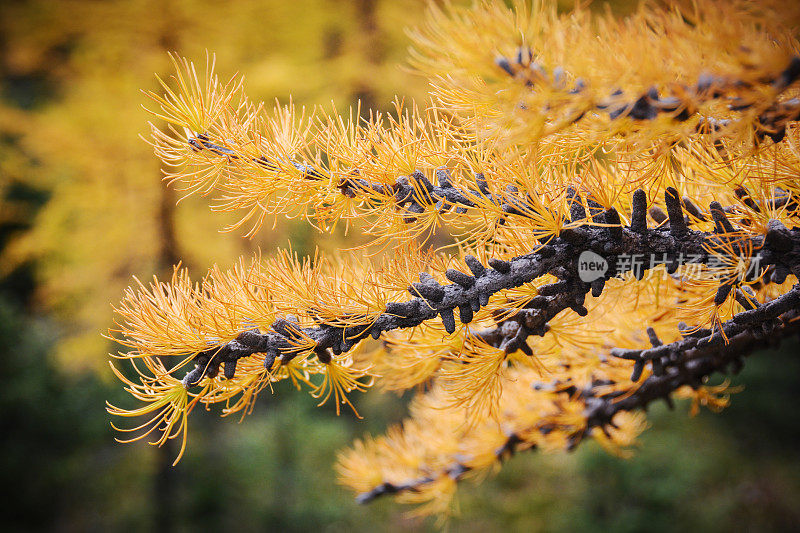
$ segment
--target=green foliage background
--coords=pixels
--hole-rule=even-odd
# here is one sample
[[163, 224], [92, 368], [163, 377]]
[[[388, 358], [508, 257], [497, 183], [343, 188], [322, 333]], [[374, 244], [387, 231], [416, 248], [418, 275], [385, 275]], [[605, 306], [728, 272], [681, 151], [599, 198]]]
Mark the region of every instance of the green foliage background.
[[[221, 76], [244, 72], [251, 97], [313, 105], [335, 101], [341, 109], [360, 98], [369, 106], [388, 109], [394, 95], [423, 96], [424, 83], [398, 68], [408, 44], [402, 29], [419, 21], [425, 1], [320, 0], [215, 2], [210, 0], [51, 1], [31, 0], [0, 5], [0, 428], [0, 472], [5, 490], [3, 526], [9, 530], [121, 531], [153, 530], [324, 531], [429, 530], [435, 523], [409, 519], [389, 500], [361, 508], [334, 482], [334, 452], [365, 432], [378, 433], [404, 416], [406, 398], [370, 393], [357, 398], [363, 422], [347, 414], [337, 418], [331, 406], [316, 408], [314, 399], [285, 387], [263, 395], [254, 412], [243, 424], [201, 411], [194, 412], [186, 458], [168, 474], [168, 496], [158, 494], [164, 455], [148, 445], [115, 445], [103, 402], [125, 403], [125, 395], [105, 367], [111, 345], [98, 333], [113, 325], [109, 304], [117, 300], [133, 274], [143, 279], [168, 270], [166, 248], [178, 254], [196, 275], [216, 261], [228, 266], [239, 254], [291, 243], [302, 253], [338, 243], [342, 236], [324, 242], [302, 225], [282, 223], [250, 242], [218, 231], [229, 219], [210, 213], [203, 200], [190, 200], [172, 209], [174, 197], [163, 191], [157, 162], [139, 135], [148, 133], [141, 89], [156, 88], [153, 73], [169, 73], [167, 50], [176, 50], [202, 64], [207, 49], [216, 53]], [[799, 393], [792, 392], [800, 369], [797, 341], [752, 358], [736, 381], [748, 387], [723, 414], [686, 417], [687, 405], [654, 408], [639, 451], [628, 461], [611, 456], [590, 444], [569, 455], [523, 454], [510, 460], [500, 474], [477, 485], [465, 483], [460, 497], [461, 514], [449, 523], [455, 531], [566, 531], [787, 530], [800, 528]], [[615, 2], [614, 8], [626, 9], [630, 2]]]

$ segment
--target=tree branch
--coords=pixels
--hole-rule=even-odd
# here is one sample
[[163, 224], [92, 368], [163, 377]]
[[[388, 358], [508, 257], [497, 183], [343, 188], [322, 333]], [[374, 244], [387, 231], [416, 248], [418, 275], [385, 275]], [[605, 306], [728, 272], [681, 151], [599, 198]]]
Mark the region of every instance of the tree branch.
[[[491, 344], [510, 352], [520, 348], [527, 353], [524, 340], [531, 334], [542, 335], [547, 331], [547, 322], [567, 307], [582, 316], [588, 313], [583, 304], [586, 294], [600, 295], [606, 280], [633, 269], [639, 277], [646, 269], [663, 264], [673, 273], [690, 255], [702, 263], [708, 263], [710, 250], [734, 231], [723, 210], [712, 203], [711, 211], [717, 223], [715, 233], [691, 230], [686, 225], [676, 189], [668, 188], [665, 195], [670, 225], [650, 229], [644, 225], [645, 193], [639, 189], [634, 195], [631, 227], [622, 227], [615, 208], [593, 215], [593, 220], [607, 223], [608, 227], [583, 226], [563, 229], [560, 234], [531, 252], [510, 260], [490, 259], [488, 268], [471, 255], [465, 258], [472, 274], [449, 269], [445, 274], [452, 283], [443, 286], [427, 274], [420, 274], [420, 281], [408, 288], [414, 298], [405, 302], [390, 302], [369, 326], [347, 326], [325, 323], [303, 328], [290, 317], [278, 319], [265, 334], [255, 330], [243, 331], [236, 339], [220, 347], [201, 352], [195, 356], [196, 367], [184, 377], [184, 384], [189, 388], [206, 376], [215, 376], [223, 363], [226, 377], [233, 377], [237, 360], [255, 353], [266, 353], [265, 366], [270, 369], [278, 357], [284, 364], [299, 355], [298, 343], [313, 341], [315, 354], [324, 362], [330, 359], [330, 351], [336, 354], [346, 352], [367, 336], [378, 338], [381, 333], [395, 329], [414, 327], [439, 315], [448, 333], [456, 331], [455, 310], [462, 324], [470, 324], [474, 315], [497, 292], [529, 283], [547, 273], [554, 274], [560, 281], [540, 287], [538, 295], [524, 308], [500, 323], [496, 331], [485, 331], [477, 335]], [[788, 271], [800, 275], [800, 229], [790, 230], [777, 221], [772, 221], [765, 237], [755, 236], [750, 239], [750, 247], [739, 246], [739, 251], [758, 250], [762, 266], [769, 268], [771, 279], [785, 278]], [[580, 253], [589, 250], [608, 259], [609, 267], [605, 274], [589, 283], [581, 281], [578, 260]], [[633, 256], [650, 257], [651, 262], [636, 270], [635, 264], [625, 265], [620, 258]], [[729, 281], [723, 279], [716, 299], [730, 292]]]
[[[699, 105], [719, 100], [727, 101], [730, 111], [742, 111], [753, 107], [764, 98], [763, 93], [758, 93], [758, 99], [748, 100], [739, 96], [742, 90], [753, 87], [750, 83], [728, 76], [705, 73], [699, 76], [694, 85], [677, 85], [671, 88], [671, 96], [660, 96], [656, 87], [651, 87], [643, 94], [632, 100], [626, 100], [622, 90], [618, 90], [606, 98], [591, 104], [591, 108], [574, 111], [573, 124], [582, 119], [589, 110], [605, 112], [612, 121], [623, 116], [638, 121], [650, 121], [665, 113], [682, 122], [697, 114]], [[775, 100], [759, 114], [756, 135], [759, 140], [769, 136], [776, 144], [784, 138], [787, 124], [800, 118], [800, 99], [795, 98], [784, 102], [777, 101], [777, 97], [800, 78], [800, 56], [794, 56], [784, 70], [777, 73], [771, 78], [758, 81], [773, 88], [775, 92]], [[531, 89], [538, 85], [547, 85], [551, 89], [572, 94], [579, 94], [588, 88], [584, 79], [576, 78], [571, 89], [567, 87], [564, 68], [556, 67], [551, 75], [540, 65], [533, 60], [534, 54], [530, 49], [520, 48], [514, 59], [501, 56], [495, 60], [496, 64], [511, 77], [521, 81]], [[697, 125], [698, 133], [709, 133], [718, 131], [731, 123], [730, 119], [716, 119], [712, 117], [701, 117]]]
[[[596, 393], [598, 386], [608, 387], [609, 382], [594, 382], [581, 390], [573, 386], [532, 384], [538, 388], [556, 387], [559, 393], [585, 402], [586, 429], [570, 435], [570, 449], [575, 448], [595, 427], [607, 433], [609, 426], [613, 427], [613, 417], [619, 412], [643, 409], [656, 400], [665, 400], [671, 405], [670, 395], [682, 386], [700, 387], [706, 377], [718, 372], [727, 372], [730, 367], [736, 373], [743, 367], [743, 358], [766, 345], [775, 346], [784, 338], [800, 332], [800, 284], [796, 284], [790, 291], [759, 307], [739, 313], [721, 327], [728, 336], [728, 343], [724, 344], [721, 334], [700, 330], [677, 342], [652, 348], [664, 353], [677, 354], [679, 360], [672, 365], [663, 367], [661, 372], [651, 374], [634, 392]], [[356, 500], [360, 503], [367, 503], [381, 496], [406, 491], [418, 491], [425, 485], [436, 480], [438, 476], [447, 475], [458, 481], [472, 468], [468, 466], [469, 457], [462, 457], [435, 475], [429, 475], [399, 483], [384, 482], [371, 490], [357, 495]], [[517, 444], [524, 442], [517, 433], [509, 433], [505, 443], [494, 452], [498, 460], [505, 460], [517, 451]], [[624, 359], [635, 352], [637, 362], [646, 359], [650, 350], [624, 351]], [[554, 428], [542, 426], [534, 429], [549, 433]]]

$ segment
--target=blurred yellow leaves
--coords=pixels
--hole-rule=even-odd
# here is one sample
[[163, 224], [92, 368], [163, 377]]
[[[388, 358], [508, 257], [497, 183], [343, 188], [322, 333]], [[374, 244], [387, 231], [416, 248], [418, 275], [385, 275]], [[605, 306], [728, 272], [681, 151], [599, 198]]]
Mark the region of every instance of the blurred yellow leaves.
[[[57, 2], [29, 2], [4, 6], [1, 31], [9, 45], [3, 49], [4, 64], [14, 76], [43, 76], [54, 91], [33, 109], [18, 111], [12, 102], [0, 102], [0, 130], [13, 136], [30, 157], [14, 175], [53, 193], [31, 231], [12, 242], [0, 263], [5, 269], [29, 258], [37, 259], [40, 303], [63, 320], [63, 337], [58, 346], [59, 359], [66, 367], [103, 369], [108, 343], [96, 333], [109, 327], [109, 306], [135, 274], [145, 279], [172, 266], [160, 263], [162, 175], [149, 147], [139, 138], [151, 117], [141, 108], [148, 101], [141, 93], [155, 73], [167, 77], [171, 70], [167, 51], [176, 51], [202, 64], [208, 50], [214, 50], [229, 78], [237, 69], [247, 77], [249, 95], [258, 99], [287, 101], [290, 90], [296, 102], [308, 105], [327, 103], [332, 98], [346, 106], [359, 96], [369, 96], [377, 105], [387, 106], [398, 89], [417, 95], [424, 83], [397, 68], [407, 45], [403, 27], [422, 14], [422, 1], [390, 2], [359, 2], [234, 0], [223, 4], [206, 0], [103, 2], [68, 0]], [[276, 233], [263, 235], [251, 243], [218, 232], [220, 227], [234, 222], [234, 217], [211, 217], [205, 202], [188, 198], [175, 209], [175, 226], [184, 262], [200, 272], [217, 261], [230, 264], [244, 251], [286, 243], [291, 228], [281, 222]], [[13, 216], [11, 207], [2, 206], [3, 217]], [[12, 159], [3, 157], [4, 177]]]

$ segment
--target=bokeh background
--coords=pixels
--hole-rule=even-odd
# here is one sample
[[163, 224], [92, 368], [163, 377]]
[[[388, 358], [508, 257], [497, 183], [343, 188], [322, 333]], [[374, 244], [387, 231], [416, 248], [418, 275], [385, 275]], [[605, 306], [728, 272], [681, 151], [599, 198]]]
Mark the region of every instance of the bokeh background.
[[[181, 202], [162, 184], [159, 164], [140, 135], [149, 133], [142, 89], [157, 89], [155, 74], [170, 74], [169, 50], [203, 64], [207, 52], [215, 53], [221, 78], [242, 72], [252, 99], [312, 105], [334, 102], [342, 109], [360, 99], [364, 108], [390, 109], [394, 95], [424, 99], [425, 82], [401, 68], [409, 44], [404, 31], [422, 18], [426, 0], [253, 0], [7, 1], [0, 2], [0, 468], [3, 530], [121, 531], [424, 531], [437, 528], [433, 521], [412, 519], [389, 500], [361, 507], [336, 483], [332, 466], [338, 449], [367, 432], [379, 433], [404, 416], [407, 397], [369, 393], [356, 398], [363, 421], [346, 413], [337, 418], [330, 404], [319, 409], [308, 395], [283, 386], [261, 396], [253, 414], [241, 424], [198, 409], [192, 415], [188, 453], [176, 468], [168, 467], [176, 450], [115, 443], [104, 403], [125, 404], [127, 398], [107, 368], [108, 353], [119, 349], [100, 335], [114, 325], [111, 309], [135, 274], [140, 280], [167, 273], [179, 259], [198, 276], [214, 263], [230, 266], [238, 255], [292, 244], [301, 254], [342, 242], [341, 236], [326, 240], [300, 223], [283, 223], [251, 240], [219, 231], [230, 219], [211, 213], [202, 198]], [[800, 529], [800, 420], [798, 416], [800, 361], [797, 340], [776, 351], [757, 354], [733, 381], [747, 385], [724, 413], [687, 417], [687, 405], [654, 406], [640, 448], [629, 460], [611, 456], [590, 443], [571, 454], [523, 454], [512, 459], [496, 477], [461, 487], [460, 512], [448, 525], [455, 531], [707, 531]], [[633, 1], [594, 4], [624, 14]]]

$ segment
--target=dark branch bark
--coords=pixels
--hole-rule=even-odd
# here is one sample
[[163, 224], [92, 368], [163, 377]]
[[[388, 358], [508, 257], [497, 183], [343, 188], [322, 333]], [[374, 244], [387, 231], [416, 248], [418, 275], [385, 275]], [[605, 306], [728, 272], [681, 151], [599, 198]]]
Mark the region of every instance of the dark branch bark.
[[[268, 332], [245, 331], [228, 344], [195, 355], [196, 368], [183, 379], [187, 387], [195, 384], [206, 375], [217, 375], [220, 364], [225, 364], [225, 376], [234, 376], [236, 360], [257, 353], [266, 353], [265, 363], [269, 369], [278, 357], [285, 363], [298, 355], [298, 341], [311, 339], [315, 353], [325, 361], [330, 357], [329, 350], [336, 354], [348, 351], [357, 343], [368, 336], [378, 338], [381, 333], [395, 329], [414, 327], [439, 315], [449, 333], [455, 330], [455, 310], [463, 324], [471, 322], [475, 312], [488, 303], [490, 297], [500, 291], [529, 283], [547, 273], [555, 275], [560, 281], [540, 288], [538, 296], [524, 309], [498, 324], [498, 330], [478, 333], [485, 341], [509, 351], [524, 349], [525, 339], [531, 334], [543, 335], [547, 330], [547, 322], [564, 309], [571, 308], [583, 317], [587, 312], [582, 302], [589, 291], [599, 295], [606, 280], [637, 267], [633, 263], [627, 265], [619, 259], [636, 255], [650, 260], [634, 272], [639, 276], [648, 268], [663, 264], [673, 273], [689, 256], [704, 264], [709, 261], [709, 248], [728, 238], [733, 229], [723, 210], [712, 203], [711, 211], [718, 225], [715, 234], [688, 229], [683, 222], [680, 200], [676, 190], [666, 192], [667, 207], [675, 224], [657, 228], [641, 228], [643, 203], [639, 192], [634, 197], [631, 228], [619, 226], [606, 227], [586, 226], [564, 229], [559, 235], [530, 253], [506, 261], [492, 260], [488, 269], [475, 258], [467, 259], [472, 275], [450, 269], [446, 274], [452, 283], [443, 286], [425, 274], [408, 289], [417, 297], [405, 302], [390, 302], [369, 326], [345, 326], [323, 323], [303, 328], [290, 319], [278, 319]], [[790, 230], [774, 220], [765, 238], [758, 236], [750, 238], [751, 249], [759, 252], [761, 266], [769, 268], [771, 277], [784, 277], [790, 272], [800, 275], [800, 229]], [[605, 274], [589, 283], [582, 281], [578, 269], [578, 257], [587, 250], [607, 258], [609, 268]], [[613, 208], [596, 216], [611, 224], [619, 224], [619, 216]], [[722, 280], [720, 291], [728, 290], [729, 280]], [[516, 322], [516, 327], [505, 325], [509, 321]]]

